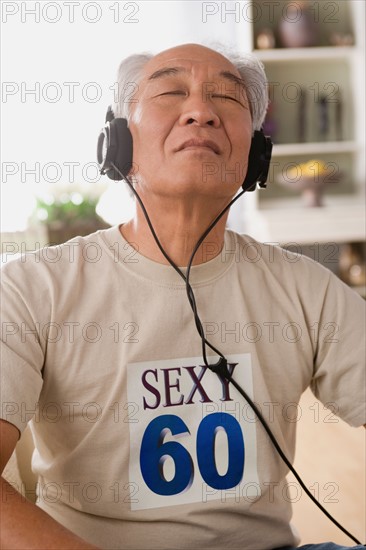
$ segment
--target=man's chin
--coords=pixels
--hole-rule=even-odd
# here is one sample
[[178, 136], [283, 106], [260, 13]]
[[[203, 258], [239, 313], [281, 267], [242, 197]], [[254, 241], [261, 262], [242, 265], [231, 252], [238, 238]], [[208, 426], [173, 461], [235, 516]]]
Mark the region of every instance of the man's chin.
[[202, 173], [202, 171], [198, 172], [193, 170], [182, 174], [177, 173], [174, 179], [174, 186], [184, 189], [192, 189], [196, 191], [215, 193], [219, 193], [224, 190], [236, 191], [242, 185], [244, 178], [239, 177], [234, 174], [227, 174], [222, 179], [221, 174], [210, 174]]
[[187, 198], [188, 199], [201, 197], [207, 199], [221, 199], [226, 198], [228, 199], [234, 195], [240, 187], [242, 185], [235, 182], [224, 182], [212, 179], [212, 178], [205, 181], [195, 175], [187, 178], [175, 177], [170, 182], [156, 190], [160, 194], [164, 196], [169, 196], [181, 199]]
[[244, 180], [247, 167], [243, 167], [238, 161], [234, 166], [229, 165], [214, 153], [210, 154], [200, 154], [200, 150], [196, 155], [196, 150], [192, 150], [193, 154], [185, 155], [186, 162], [182, 163], [175, 163], [174, 178], [178, 178], [184, 181], [192, 181], [201, 186], [207, 184], [210, 189], [214, 188], [218, 189], [224, 186], [236, 187], [239, 188], [242, 184]]

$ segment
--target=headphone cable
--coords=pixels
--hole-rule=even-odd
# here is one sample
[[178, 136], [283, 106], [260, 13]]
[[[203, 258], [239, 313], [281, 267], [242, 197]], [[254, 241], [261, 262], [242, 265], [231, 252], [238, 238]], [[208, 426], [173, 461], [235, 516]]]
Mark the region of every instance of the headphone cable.
[[[188, 299], [194, 315], [196, 327], [202, 341], [202, 353], [205, 365], [208, 368], [219, 376], [224, 378], [232, 384], [248, 403], [257, 416], [279, 455], [283, 461], [296, 478], [300, 485], [307, 495], [330, 520], [345, 534], [357, 544], [361, 545], [363, 544], [346, 529], [320, 504], [306, 486], [297, 472], [282, 450], [276, 439], [258, 408], [252, 400], [236, 381], [232, 377], [227, 367], [227, 361], [223, 354], [217, 349], [205, 338], [203, 326], [198, 314], [196, 302], [193, 290], [189, 280], [193, 259], [201, 244], [216, 224], [232, 205], [237, 200], [246, 192], [243, 190], [234, 197], [229, 203], [215, 218], [201, 236], [197, 242], [192, 253], [187, 266], [186, 276], [164, 250], [157, 236], [142, 200], [127, 176], [123, 175], [112, 161], [111, 165], [126, 182], [137, 199], [142, 210], [156, 244], [168, 262], [185, 282]], [[206, 352], [206, 345], [208, 346], [220, 356], [219, 362], [213, 365], [208, 363]]]

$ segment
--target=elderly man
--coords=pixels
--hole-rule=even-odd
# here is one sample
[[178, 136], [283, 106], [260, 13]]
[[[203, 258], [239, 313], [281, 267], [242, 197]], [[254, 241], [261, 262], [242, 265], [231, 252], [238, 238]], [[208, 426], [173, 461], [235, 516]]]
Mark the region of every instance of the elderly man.
[[[259, 550], [294, 547], [300, 542], [290, 522], [291, 510], [284, 480], [288, 470], [255, 413], [230, 380], [240, 385], [254, 402], [290, 463], [294, 456], [296, 419], [293, 406], [310, 383], [316, 395], [351, 426], [365, 424], [363, 371], [358, 330], [363, 318], [364, 302], [327, 270], [312, 261], [225, 230], [227, 211], [197, 249], [190, 272], [191, 290], [184, 280], [192, 252], [202, 234], [236, 194], [246, 176], [253, 131], [260, 128], [266, 111], [265, 76], [259, 63], [249, 57], [232, 60], [202, 45], [186, 44], [153, 56], [132, 56], [120, 66], [121, 97], [114, 109], [116, 117], [126, 117], [133, 144], [133, 161], [127, 172], [145, 208], [162, 248], [158, 247], [139, 201], [134, 218], [128, 222], [9, 263], [3, 271], [6, 331], [3, 346], [2, 466], [6, 465], [20, 434], [30, 419], [36, 448], [32, 465], [39, 478], [37, 506], [25, 501], [2, 480], [4, 488], [2, 534], [5, 548], [211, 549], [234, 548]], [[216, 350], [227, 362], [226, 377], [207, 367], [218, 363]], [[178, 274], [167, 258], [182, 269]], [[133, 84], [131, 95], [126, 84]]]

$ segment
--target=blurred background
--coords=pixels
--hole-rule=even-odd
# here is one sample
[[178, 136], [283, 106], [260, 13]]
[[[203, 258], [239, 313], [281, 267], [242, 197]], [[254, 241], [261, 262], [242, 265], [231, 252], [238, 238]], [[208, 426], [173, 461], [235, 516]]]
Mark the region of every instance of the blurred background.
[[130, 2], [2, 2], [2, 113], [3, 129], [2, 152], [2, 262], [25, 249], [62, 242], [77, 234], [87, 234], [97, 229], [129, 220], [133, 205], [124, 183], [114, 182], [99, 174], [96, 162], [96, 140], [105, 118], [106, 109], [116, 93], [116, 71], [121, 59], [132, 53], [147, 51], [154, 53], [183, 42], [207, 43], [219, 41], [242, 52], [254, 52], [264, 63], [269, 82], [270, 107], [264, 128], [275, 144], [267, 189], [248, 194], [232, 208], [229, 227], [265, 242], [276, 242], [323, 263], [359, 292], [365, 296], [365, 65], [364, 2], [359, 0], [276, 2], [257, 2], [154, 1]]
[[[96, 141], [115, 91], [116, 71], [121, 60], [129, 54], [147, 51], [154, 53], [184, 42], [206, 43], [219, 41], [242, 52], [254, 52], [264, 63], [269, 82], [270, 107], [264, 128], [274, 141], [273, 159], [267, 189], [248, 194], [232, 208], [228, 225], [239, 232], [245, 232], [262, 241], [275, 243], [309, 256], [332, 270], [356, 291], [365, 297], [365, 3], [361, 0], [274, 2], [253, 1], [223, 2], [179, 1], [81, 2], [2, 2], [2, 125], [1, 258], [4, 263], [27, 251], [126, 221], [131, 215], [133, 204], [124, 184], [99, 175], [96, 159]], [[357, 490], [365, 486], [364, 469], [365, 456], [362, 434], [339, 424], [319, 422], [314, 432], [313, 409], [314, 397], [305, 395], [305, 406], [309, 419], [300, 421], [298, 462], [306, 472], [309, 486], [316, 487], [323, 504], [361, 538], [365, 539], [365, 498]], [[295, 519], [305, 543], [332, 539], [343, 544], [348, 542], [303, 496], [295, 505]], [[321, 429], [340, 447], [329, 464], [328, 438]], [[331, 481], [339, 485], [337, 501], [328, 498]]]

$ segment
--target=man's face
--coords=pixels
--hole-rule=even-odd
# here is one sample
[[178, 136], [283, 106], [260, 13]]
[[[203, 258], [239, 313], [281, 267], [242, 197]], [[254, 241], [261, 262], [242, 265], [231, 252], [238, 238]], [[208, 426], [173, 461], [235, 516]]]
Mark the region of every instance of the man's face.
[[238, 72], [231, 62], [216, 52], [202, 46], [188, 44], [162, 52], [147, 63], [143, 71], [143, 76], [131, 107], [130, 129], [133, 137], [133, 162], [139, 173], [139, 189], [167, 196], [212, 195], [219, 199], [233, 196], [244, 180], [247, 169], [247, 160], [251, 142], [252, 126], [248, 100]]

